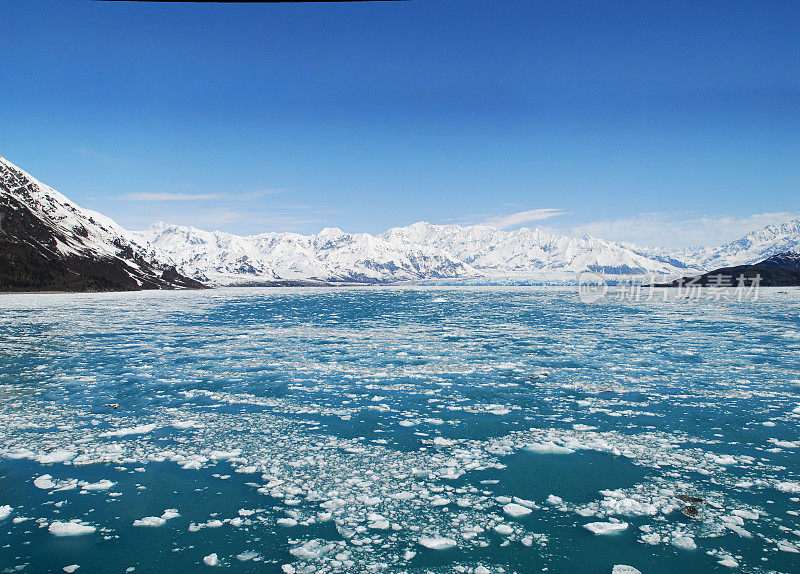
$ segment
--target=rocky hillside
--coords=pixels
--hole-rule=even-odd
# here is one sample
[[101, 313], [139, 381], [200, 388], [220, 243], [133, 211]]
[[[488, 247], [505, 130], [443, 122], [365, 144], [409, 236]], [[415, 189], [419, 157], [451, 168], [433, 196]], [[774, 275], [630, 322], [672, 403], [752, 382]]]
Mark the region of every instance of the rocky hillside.
[[155, 257], [128, 232], [106, 217], [78, 206], [56, 191], [40, 182], [0, 156], [0, 291], [95, 291], [186, 288], [201, 288], [201, 284], [178, 273], [174, 266], [166, 265]]

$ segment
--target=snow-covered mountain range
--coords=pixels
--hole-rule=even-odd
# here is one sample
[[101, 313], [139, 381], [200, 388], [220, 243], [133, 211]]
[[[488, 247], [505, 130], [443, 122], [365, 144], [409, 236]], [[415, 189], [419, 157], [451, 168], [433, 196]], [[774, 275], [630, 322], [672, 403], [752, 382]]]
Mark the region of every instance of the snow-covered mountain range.
[[[362, 282], [385, 282], [436, 279], [559, 278], [565, 280], [584, 270], [617, 275], [655, 274], [675, 277], [727, 266], [755, 263], [782, 252], [800, 251], [800, 219], [757, 230], [721, 247], [680, 250], [644, 247], [590, 237], [577, 238], [549, 233], [537, 228], [506, 231], [488, 226], [433, 225], [425, 222], [391, 229], [379, 235], [346, 233], [331, 227], [309, 236], [292, 233], [264, 233], [248, 237], [217, 231], [211, 232], [159, 222], [142, 231], [128, 231], [100, 214], [82, 208], [0, 157], [0, 208], [0, 257], [12, 258], [18, 268], [34, 251], [41, 260], [37, 274], [48, 265], [67, 277], [82, 276], [80, 268], [92, 260], [96, 276], [100, 269], [129, 288], [156, 288], [193, 285], [187, 277], [211, 285], [252, 284], [300, 280]], [[60, 269], [64, 261], [71, 262], [72, 270]], [[9, 281], [0, 274], [0, 288]]]
[[686, 275], [726, 266], [754, 263], [786, 251], [800, 251], [800, 220], [793, 220], [778, 226], [770, 226], [750, 233], [738, 240], [717, 248], [686, 250], [652, 249], [589, 237], [580, 238], [551, 234], [538, 229], [501, 230], [486, 226], [435, 225], [424, 222], [392, 229], [380, 235], [352, 234], [329, 228], [310, 236], [288, 233], [267, 233], [247, 237], [159, 223], [137, 234], [141, 242], [150, 244], [157, 254], [189, 276], [214, 284], [252, 283], [259, 280], [316, 279], [326, 281], [376, 282], [439, 278], [567, 278], [577, 272], [588, 270], [608, 274]]
[[398, 281], [425, 278], [450, 278], [480, 275], [473, 267], [438, 248], [387, 240], [381, 237], [367, 234], [348, 234], [338, 229], [327, 228], [314, 235], [308, 236], [291, 233], [267, 233], [246, 237], [216, 231], [210, 232], [158, 222], [148, 229], [137, 234], [139, 240], [150, 244], [157, 254], [189, 275], [214, 284], [251, 283], [255, 281], [296, 280], [345, 281], [359, 282]]

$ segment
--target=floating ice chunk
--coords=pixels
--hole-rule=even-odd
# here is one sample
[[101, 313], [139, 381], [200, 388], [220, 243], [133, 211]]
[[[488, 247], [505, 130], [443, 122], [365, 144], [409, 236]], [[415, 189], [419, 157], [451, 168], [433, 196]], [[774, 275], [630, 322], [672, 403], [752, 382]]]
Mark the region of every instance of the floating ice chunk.
[[24, 448], [19, 448], [11, 451], [5, 454], [5, 457], [11, 459], [15, 460], [22, 459], [32, 459], [36, 458], [36, 453], [28, 449]]
[[443, 550], [452, 548], [456, 546], [456, 542], [452, 539], [444, 537], [420, 537], [417, 542], [423, 547], [434, 550]]
[[80, 566], [76, 564], [66, 566], [61, 569], [68, 574], [72, 574], [73, 573], [80, 568]]
[[767, 441], [773, 444], [777, 447], [784, 448], [789, 448], [791, 449], [800, 447], [800, 441], [786, 441], [772, 438]]
[[447, 447], [452, 446], [456, 443], [452, 440], [442, 437], [438, 436], [433, 439], [433, 444], [438, 447]]
[[179, 512], [175, 509], [166, 509], [160, 517], [152, 516], [148, 516], [134, 521], [132, 526], [143, 527], [158, 527], [164, 525], [166, 521], [180, 516]]
[[777, 549], [780, 551], [792, 553], [800, 553], [800, 549], [799, 547], [785, 540], [777, 542]]
[[[736, 533], [740, 536], [744, 538], [752, 538], [752, 534], [744, 528], [739, 524], [730, 520], [737, 517], [722, 517], [723, 523], [726, 528]], [[738, 519], [741, 520], [741, 518]]]
[[719, 564], [730, 568], [739, 568], [739, 563], [731, 556], [725, 554], [718, 562]]
[[14, 509], [9, 505], [4, 505], [0, 506], [0, 520], [2, 520], [8, 517], [12, 511]]
[[187, 420], [185, 421], [174, 421], [171, 425], [175, 428], [181, 429], [196, 428], [201, 428], [205, 425], [194, 420]]
[[619, 499], [608, 497], [601, 502], [601, 506], [610, 514], [618, 514], [628, 516], [638, 516], [636, 515], [655, 516], [658, 512], [658, 508], [652, 504], [644, 503], [626, 497]]
[[208, 566], [216, 566], [219, 564], [218, 555], [215, 553], [213, 553], [203, 557], [203, 562]]
[[612, 574], [642, 574], [640, 570], [628, 565], [615, 565], [612, 570]]
[[55, 488], [56, 484], [52, 480], [52, 476], [49, 474], [45, 474], [34, 479], [33, 483], [37, 488], [45, 490], [51, 489]]
[[291, 549], [290, 553], [297, 558], [309, 560], [315, 560], [323, 557], [336, 547], [336, 545], [331, 543], [327, 544], [323, 544], [316, 540], [312, 540], [300, 546]]
[[388, 496], [393, 499], [398, 500], [410, 500], [416, 497], [417, 495], [416, 493], [409, 491], [404, 491], [400, 492], [394, 493]]
[[560, 505], [564, 502], [562, 498], [552, 494], [550, 494], [547, 498], [547, 503], [554, 505]]
[[93, 526], [76, 521], [70, 522], [64, 522], [56, 521], [49, 524], [48, 531], [55, 536], [76, 536], [89, 534], [95, 532], [96, 528]]
[[133, 520], [133, 526], [142, 527], [158, 527], [163, 525], [166, 523], [166, 519], [160, 517], [152, 516], [148, 516], [141, 519]]
[[693, 550], [697, 548], [696, 544], [693, 538], [689, 536], [685, 535], [680, 535], [671, 539], [671, 544], [676, 547], [686, 550]]
[[651, 545], [658, 545], [662, 539], [660, 535], [656, 533], [652, 533], [650, 534], [646, 534], [641, 536], [641, 540], [645, 543]]
[[783, 492], [792, 493], [800, 493], [800, 484], [795, 482], [780, 482], [775, 485], [776, 489]]
[[532, 452], [543, 454], [570, 454], [576, 452], [572, 449], [558, 445], [551, 441], [546, 441], [541, 443], [530, 443], [525, 446], [524, 449]]
[[243, 452], [239, 448], [228, 451], [214, 450], [207, 457], [213, 460], [224, 460], [240, 456]]
[[82, 483], [82, 489], [89, 491], [102, 490], [106, 490], [110, 488], [116, 484], [116, 483], [106, 479], [103, 479], [95, 483]]
[[532, 511], [531, 509], [516, 503], [510, 503], [503, 506], [503, 509], [505, 513], [512, 517], [517, 517], [524, 516], [531, 513]]
[[259, 552], [251, 551], [247, 551], [236, 555], [237, 560], [242, 561], [242, 562], [251, 560], [260, 556]]
[[737, 461], [736, 458], [730, 455], [720, 455], [708, 454], [709, 458], [716, 463], [722, 466], [727, 466], [736, 464]]
[[368, 523], [367, 526], [368, 528], [378, 530], [388, 530], [390, 527], [390, 522], [386, 520], [379, 520], [377, 521]]
[[296, 519], [290, 518], [280, 518], [276, 521], [278, 525], [290, 527], [297, 526], [298, 523]]
[[438, 470], [437, 473], [442, 479], [453, 480], [457, 479], [464, 473], [460, 470], [452, 467], [447, 467]]
[[596, 430], [597, 428], [596, 426], [592, 426], [583, 424], [573, 424], [573, 429], [577, 431], [587, 431]]
[[757, 520], [759, 517], [759, 513], [755, 511], [752, 511], [740, 509], [736, 509], [731, 512], [732, 515], [738, 516], [744, 519], [753, 520]]
[[145, 434], [154, 430], [159, 426], [155, 423], [144, 425], [133, 427], [121, 428], [116, 430], [105, 432], [100, 434], [101, 437], [118, 437], [139, 434]]
[[629, 524], [625, 522], [594, 522], [583, 525], [585, 528], [597, 535], [611, 534], [623, 531], [628, 528]]
[[41, 464], [51, 464], [69, 461], [76, 457], [78, 453], [64, 449], [57, 449], [47, 453], [38, 455], [35, 460]]
[[495, 532], [503, 536], [507, 536], [513, 533], [514, 531], [513, 527], [509, 526], [510, 525], [504, 523], [500, 523], [494, 527]]

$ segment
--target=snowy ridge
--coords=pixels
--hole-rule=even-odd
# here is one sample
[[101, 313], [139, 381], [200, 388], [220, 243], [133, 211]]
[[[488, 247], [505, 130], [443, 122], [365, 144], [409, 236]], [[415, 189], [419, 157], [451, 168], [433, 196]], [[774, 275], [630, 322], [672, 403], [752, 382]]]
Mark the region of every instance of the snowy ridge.
[[781, 253], [788, 252], [800, 252], [800, 219], [793, 219], [778, 225], [770, 225], [758, 230], [748, 233], [741, 238], [711, 251], [707, 256], [700, 259], [700, 263], [707, 269], [753, 264]]
[[[62, 194], [32, 176], [0, 156], [0, 173], [5, 193], [15, 197], [36, 217], [46, 226], [59, 233], [57, 240], [57, 250], [61, 255], [82, 254], [92, 253], [97, 256], [117, 257], [119, 249], [115, 244], [129, 244], [131, 248], [141, 252], [145, 251], [146, 245], [140, 244], [135, 235], [100, 213], [79, 207]], [[139, 267], [134, 261], [128, 261], [134, 267]]]
[[336, 228], [327, 228], [315, 235], [307, 236], [291, 233], [267, 233], [246, 237], [217, 231], [210, 232], [158, 222], [138, 235], [142, 241], [148, 242], [165, 258], [186, 274], [216, 284], [233, 284], [263, 280], [267, 281], [305, 279], [328, 281], [345, 281], [368, 282], [430, 278], [470, 277], [480, 275], [475, 269], [440, 249], [389, 241], [367, 234], [348, 234]]
[[678, 261], [664, 260], [638, 252], [630, 246], [587, 236], [580, 238], [551, 234], [536, 228], [523, 228], [513, 231], [504, 231], [488, 226], [432, 225], [426, 222], [419, 222], [407, 227], [391, 229], [379, 237], [436, 247], [448, 252], [484, 272], [493, 275], [518, 275], [544, 271], [557, 271], [578, 272], [588, 270], [607, 273], [636, 274], [646, 273], [661, 274], [679, 273], [692, 266]]
[[606, 273], [639, 274], [678, 274], [697, 269], [679, 262], [644, 256], [621, 244], [593, 238], [576, 238], [549, 234], [537, 229], [524, 229], [508, 232], [485, 226], [434, 225], [424, 222], [401, 228], [394, 228], [380, 235], [349, 234], [332, 227], [310, 236], [288, 233], [268, 233], [245, 237], [217, 231], [211, 232], [159, 222], [139, 234], [140, 240], [151, 244], [161, 256], [189, 276], [216, 284], [229, 284], [265, 281], [301, 279], [372, 282], [441, 278], [517, 277], [547, 274], [568, 274], [588, 270]]
[[137, 235], [140, 241], [151, 245], [162, 258], [175, 265], [185, 274], [215, 284], [231, 284], [265, 280], [313, 279], [328, 281], [384, 282], [434, 278], [567, 277], [586, 270], [608, 274], [637, 275], [646, 274], [676, 276], [700, 272], [728, 265], [757, 262], [781, 252], [800, 247], [800, 221], [794, 220], [779, 226], [770, 226], [716, 249], [672, 250], [661, 248], [648, 248], [590, 237], [577, 238], [549, 233], [535, 227], [506, 231], [487, 226], [434, 225], [426, 222], [391, 229], [379, 235], [349, 234], [334, 228], [326, 228], [317, 234], [308, 236], [291, 233], [268, 233], [244, 237], [222, 232], [209, 232], [159, 222]]
[[135, 235], [99, 213], [79, 207], [63, 195], [0, 156], [0, 253], [3, 259], [0, 288], [28, 290], [39, 288], [77, 290], [159, 288], [170, 288], [178, 286], [198, 286], [182, 277], [147, 250], [150, 246], [139, 241]]

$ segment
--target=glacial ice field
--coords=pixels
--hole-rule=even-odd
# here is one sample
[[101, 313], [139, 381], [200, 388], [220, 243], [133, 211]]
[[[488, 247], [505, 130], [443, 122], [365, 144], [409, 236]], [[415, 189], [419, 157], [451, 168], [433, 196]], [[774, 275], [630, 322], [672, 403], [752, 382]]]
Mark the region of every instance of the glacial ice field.
[[661, 574], [720, 572], [800, 573], [800, 289], [763, 289], [756, 301], [675, 298], [633, 302], [613, 293], [602, 303], [584, 305], [573, 290], [545, 288], [236, 289], [183, 292], [0, 295], [0, 572], [195, 573], [221, 568], [231, 572], [588, 573], [634, 572]]

